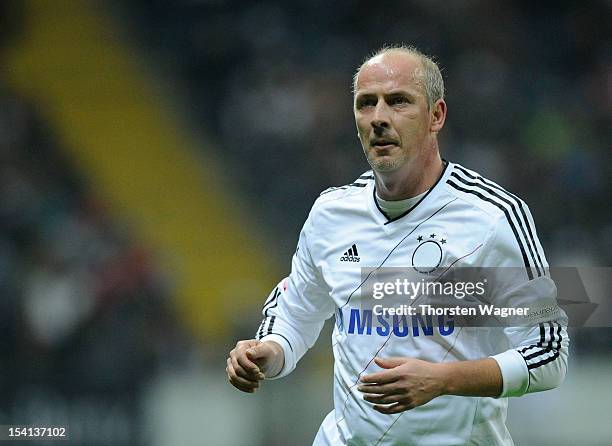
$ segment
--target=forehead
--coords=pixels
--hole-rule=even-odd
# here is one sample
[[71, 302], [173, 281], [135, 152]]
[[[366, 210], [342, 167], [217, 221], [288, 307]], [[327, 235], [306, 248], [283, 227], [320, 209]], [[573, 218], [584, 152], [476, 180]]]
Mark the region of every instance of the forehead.
[[360, 92], [381, 89], [385, 90], [400, 89], [413, 89], [421, 86], [420, 75], [422, 68], [421, 62], [417, 57], [410, 54], [398, 52], [392, 52], [379, 55], [371, 59], [365, 63], [359, 72], [356, 84], [356, 92]]

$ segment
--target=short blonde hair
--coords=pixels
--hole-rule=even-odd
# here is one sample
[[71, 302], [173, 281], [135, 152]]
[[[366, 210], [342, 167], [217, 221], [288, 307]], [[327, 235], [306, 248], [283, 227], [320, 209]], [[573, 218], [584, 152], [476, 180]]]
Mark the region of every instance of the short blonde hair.
[[444, 98], [444, 83], [441, 71], [438, 65], [431, 56], [425, 54], [413, 46], [399, 44], [401, 45], [386, 45], [376, 51], [366, 58], [358, 68], [353, 77], [353, 95], [356, 91], [358, 78], [360, 72], [364, 65], [374, 58], [392, 52], [400, 52], [417, 57], [421, 62], [423, 69], [421, 76], [428, 103], [430, 109], [437, 100]]

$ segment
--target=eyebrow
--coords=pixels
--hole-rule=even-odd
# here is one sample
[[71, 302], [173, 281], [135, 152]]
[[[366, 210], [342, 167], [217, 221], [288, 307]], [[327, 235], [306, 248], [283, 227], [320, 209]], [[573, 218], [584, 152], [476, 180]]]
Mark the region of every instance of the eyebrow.
[[[383, 96], [388, 97], [405, 95], [406, 96], [414, 97], [416, 94], [415, 92], [411, 92], [407, 90], [401, 89], [396, 89], [398, 90], [393, 90], [389, 92], [384, 93]], [[374, 96], [378, 96], [377, 93], [373, 92], [366, 91], [364, 92], [358, 92], [355, 96], [356, 99], [364, 97]]]

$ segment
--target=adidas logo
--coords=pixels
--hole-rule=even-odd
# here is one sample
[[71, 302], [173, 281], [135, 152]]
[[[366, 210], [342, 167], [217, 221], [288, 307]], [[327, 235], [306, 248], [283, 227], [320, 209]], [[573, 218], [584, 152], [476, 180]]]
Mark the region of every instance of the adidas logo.
[[352, 247], [347, 250], [340, 259], [340, 261], [354, 262], [358, 262], [360, 261], [360, 257], [358, 257], [357, 247], [353, 243]]

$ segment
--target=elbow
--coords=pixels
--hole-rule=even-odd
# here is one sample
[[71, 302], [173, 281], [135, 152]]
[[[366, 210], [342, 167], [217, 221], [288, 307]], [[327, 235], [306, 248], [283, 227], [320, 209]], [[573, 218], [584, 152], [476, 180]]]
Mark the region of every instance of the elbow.
[[561, 346], [558, 359], [552, 363], [555, 365], [553, 376], [551, 380], [551, 388], [555, 388], [560, 386], [565, 380], [567, 374], [568, 366], [568, 361], [569, 357], [568, 352], [568, 342]]
[[567, 373], [568, 369], [569, 355], [569, 336], [564, 332], [563, 341], [558, 347], [558, 356], [556, 360], [551, 363], [554, 365], [553, 372], [551, 378], [550, 388], [553, 389], [559, 387], [565, 380]]
[[541, 392], [554, 389], [560, 386], [565, 381], [565, 377], [567, 374], [567, 352], [561, 351], [559, 355], [552, 361], [540, 367], [533, 368], [529, 370], [529, 386], [526, 393]]
[[559, 358], [557, 371], [552, 383], [554, 385], [550, 388], [555, 388], [560, 386], [565, 380], [567, 373], [568, 365], [567, 356], [563, 355]]
[[568, 368], [567, 355], [561, 354], [556, 360], [539, 369], [534, 369], [530, 371], [530, 380], [531, 384], [528, 393], [550, 390], [557, 388], [564, 382]]

